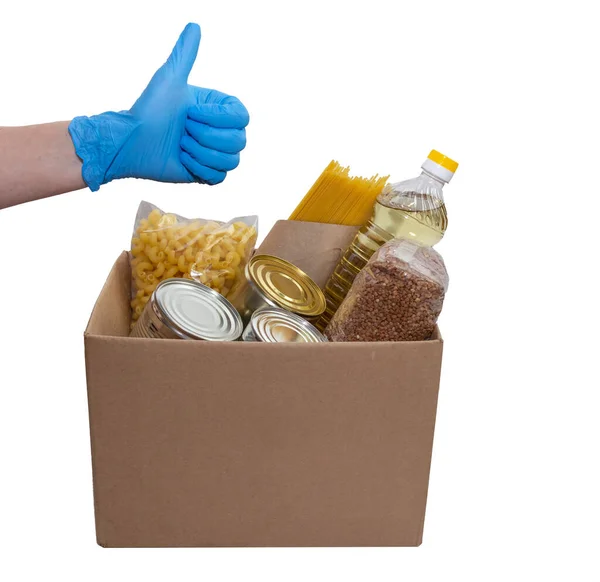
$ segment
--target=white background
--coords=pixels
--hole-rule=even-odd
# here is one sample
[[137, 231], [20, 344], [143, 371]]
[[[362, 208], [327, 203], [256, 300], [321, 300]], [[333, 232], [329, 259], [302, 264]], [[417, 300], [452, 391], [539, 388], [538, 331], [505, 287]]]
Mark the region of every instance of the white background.
[[[0, 578], [7, 580], [395, 580], [599, 580], [599, 458], [598, 305], [599, 149], [598, 32], [591, 1], [430, 1], [305, 2], [63, 2], [3, 2], [0, 11], [0, 125], [34, 124], [129, 107], [164, 60], [187, 21], [198, 21], [203, 34], [200, 52], [189, 82], [236, 94], [249, 108], [248, 144], [239, 167], [218, 187], [164, 185], [130, 180], [105, 185], [98, 193], [82, 191], [0, 212], [0, 246], [3, 256], [0, 289]], [[332, 157], [361, 175], [390, 173], [394, 181], [413, 176], [432, 147], [458, 160], [461, 165], [446, 193], [451, 228], [439, 246], [452, 276], [441, 324], [446, 343], [424, 541], [418, 549], [104, 550], [95, 544], [82, 332], [105, 277], [121, 249], [127, 248], [137, 206], [141, 198], [183, 215], [221, 219], [257, 212], [263, 235], [277, 218], [286, 218]]]

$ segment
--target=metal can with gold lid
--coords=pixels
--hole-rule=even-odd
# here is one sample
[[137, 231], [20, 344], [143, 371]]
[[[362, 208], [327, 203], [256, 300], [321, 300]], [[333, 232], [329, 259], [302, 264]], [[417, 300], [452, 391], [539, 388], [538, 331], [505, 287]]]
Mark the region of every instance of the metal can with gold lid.
[[311, 343], [328, 342], [327, 338], [322, 334], [310, 323], [301, 317], [295, 314], [280, 308], [266, 307], [254, 312], [242, 336], [243, 341], [256, 342], [287, 343]]
[[157, 286], [130, 335], [132, 337], [172, 339], [185, 339], [215, 341], [236, 341], [244, 330], [240, 315], [227, 299], [212, 289], [195, 281], [181, 278], [172, 278], [163, 281]]
[[227, 297], [241, 315], [245, 325], [247, 325], [253, 313], [264, 307], [278, 307], [298, 315], [310, 321], [317, 318], [324, 312], [326, 304], [324, 294], [317, 284], [303, 271], [288, 261], [271, 255], [259, 254], [253, 256], [245, 267], [245, 280]]

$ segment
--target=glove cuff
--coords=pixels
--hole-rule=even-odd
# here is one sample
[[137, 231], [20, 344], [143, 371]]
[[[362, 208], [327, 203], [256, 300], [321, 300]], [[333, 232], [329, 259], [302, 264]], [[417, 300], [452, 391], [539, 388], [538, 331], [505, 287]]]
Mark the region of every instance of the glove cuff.
[[69, 125], [69, 132], [75, 148], [76, 153], [83, 163], [82, 170], [82, 178], [92, 191], [98, 191], [101, 185], [110, 182], [114, 176], [110, 175], [109, 170], [116, 156], [139, 123], [128, 111], [108, 112], [99, 115], [88, 117], [83, 116], [74, 118]]

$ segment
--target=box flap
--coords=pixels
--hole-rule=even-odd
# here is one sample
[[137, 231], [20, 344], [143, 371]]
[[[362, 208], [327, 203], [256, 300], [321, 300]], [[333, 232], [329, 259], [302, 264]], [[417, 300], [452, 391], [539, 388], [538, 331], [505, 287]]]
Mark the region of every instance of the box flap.
[[85, 334], [90, 335], [119, 336], [128, 336], [131, 317], [130, 297], [131, 289], [129, 255], [125, 250], [119, 257], [113, 266], [110, 272], [92, 312]]
[[258, 251], [263, 254], [271, 254], [289, 261], [307, 273], [320, 287], [324, 287], [341, 256], [350, 244], [357, 231], [357, 227], [297, 221], [279, 220], [274, 226], [262, 243]]

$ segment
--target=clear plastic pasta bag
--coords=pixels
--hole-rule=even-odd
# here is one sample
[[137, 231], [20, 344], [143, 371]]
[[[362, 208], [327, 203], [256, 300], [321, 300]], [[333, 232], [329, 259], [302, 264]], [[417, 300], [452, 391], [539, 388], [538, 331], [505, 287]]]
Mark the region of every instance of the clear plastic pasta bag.
[[431, 247], [421, 245], [411, 240], [394, 239], [379, 248], [356, 278], [349, 292], [325, 330], [328, 340], [341, 342], [360, 341], [420, 341], [429, 339], [435, 328], [449, 282], [448, 274], [441, 255]]
[[174, 277], [181, 277], [196, 280], [216, 290], [225, 296], [244, 278], [244, 268], [254, 249], [258, 232], [258, 216], [237, 217], [227, 223], [202, 219], [188, 219], [175, 214], [166, 213], [150, 203], [142, 201], [137, 212], [131, 243], [132, 299], [132, 325], [137, 321], [156, 286], [163, 280]]

